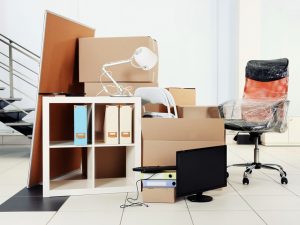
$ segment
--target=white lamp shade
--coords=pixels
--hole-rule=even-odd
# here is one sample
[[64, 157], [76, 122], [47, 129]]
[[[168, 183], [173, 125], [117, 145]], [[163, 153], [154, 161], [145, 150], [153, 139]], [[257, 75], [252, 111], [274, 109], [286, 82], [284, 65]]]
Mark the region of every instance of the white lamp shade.
[[138, 48], [137, 48], [133, 56], [133, 58], [135, 62], [141, 69], [145, 70], [149, 70], [153, 68], [157, 63], [158, 58], [156, 54], [152, 52], [149, 48], [145, 47], [140, 47]]

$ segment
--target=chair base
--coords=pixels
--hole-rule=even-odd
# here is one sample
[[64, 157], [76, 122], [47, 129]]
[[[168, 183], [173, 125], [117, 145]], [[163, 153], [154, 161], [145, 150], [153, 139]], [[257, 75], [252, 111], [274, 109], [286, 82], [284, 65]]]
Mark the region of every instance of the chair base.
[[[252, 172], [255, 169], [265, 169], [276, 170], [279, 172], [281, 179], [281, 183], [283, 184], [287, 184], [288, 182], [286, 175], [287, 175], [282, 166], [278, 164], [269, 163], [267, 164], [263, 164], [259, 162], [259, 149], [258, 147], [259, 143], [259, 139], [261, 135], [261, 133], [250, 133], [250, 135], [253, 139], [255, 144], [254, 151], [254, 161], [253, 163], [249, 163], [235, 164], [227, 166], [227, 168], [234, 166], [239, 167], [246, 167], [246, 170], [244, 171], [243, 178], [243, 184], [249, 184], [249, 180], [248, 177]], [[227, 173], [227, 178], [229, 175], [227, 171]]]
[[[246, 167], [246, 170], [244, 171], [243, 178], [243, 184], [249, 184], [249, 180], [248, 176], [251, 174], [254, 169], [265, 169], [276, 170], [279, 172], [281, 179], [281, 183], [283, 184], [287, 184], [288, 182], [287, 177], [286, 179], [287, 174], [286, 173], [281, 165], [268, 163], [269, 164], [256, 163], [255, 162], [251, 163], [235, 164], [227, 166], [227, 168], [232, 167]], [[228, 172], [227, 175], [228, 176], [229, 176]]]

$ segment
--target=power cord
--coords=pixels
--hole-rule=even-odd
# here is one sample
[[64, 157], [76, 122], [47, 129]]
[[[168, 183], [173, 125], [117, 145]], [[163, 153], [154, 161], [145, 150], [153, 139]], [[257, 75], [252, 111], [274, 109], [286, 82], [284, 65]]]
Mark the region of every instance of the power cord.
[[125, 200], [125, 203], [121, 205], [120, 204], [120, 208], [125, 208], [129, 207], [142, 206], [149, 207], [149, 205], [143, 202], [141, 202], [137, 201], [139, 197], [138, 182], [141, 182], [143, 180], [147, 180], [151, 178], [157, 174], [156, 172], [155, 174], [153, 174], [149, 177], [145, 179], [140, 179], [136, 181], [136, 186], [137, 194], [136, 198], [128, 198], [128, 196]]

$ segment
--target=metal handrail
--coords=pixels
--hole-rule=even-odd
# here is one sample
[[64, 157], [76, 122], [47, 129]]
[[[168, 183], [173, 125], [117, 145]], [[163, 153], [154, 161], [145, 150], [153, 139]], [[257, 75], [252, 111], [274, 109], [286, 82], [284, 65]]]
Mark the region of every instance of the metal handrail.
[[[30, 82], [26, 80], [18, 75], [14, 73], [13, 74], [13, 75], [25, 82], [34, 87], [35, 88], [37, 88], [37, 86], [36, 86]], [[18, 73], [22, 76], [24, 76], [28, 78], [27, 76], [18, 71], [14, 69], [12, 70]], [[1, 68], [7, 71], [8, 73], [9, 71], [9, 70], [0, 65], [0, 69]], [[1, 64], [8, 67], [8, 66], [1, 62], [0, 63]]]
[[[17, 88], [14, 87], [12, 88], [25, 96], [32, 101], [35, 102], [36, 100], [24, 92]], [[6, 82], [2, 80], [0, 80], [0, 82], [8, 86], [10, 85]]]
[[6, 39], [10, 42], [14, 44], [24, 50], [28, 52], [38, 58], [40, 58], [38, 55], [27, 49], [19, 44], [15, 42], [9, 38], [1, 34], [0, 35], [0, 36]]
[[[38, 74], [40, 73], [36, 72], [28, 67], [24, 65], [16, 60], [13, 59], [13, 63], [14, 62], [26, 69], [31, 72], [37, 75], [40, 75]], [[1, 52], [0, 53], [0, 54], [4, 56], [9, 59], [9, 56]]]
[[39, 59], [34, 58], [38, 56], [36, 56], [34, 57], [22, 50], [17, 48], [18, 47], [16, 47], [5, 41], [1, 39], [0, 40], [1, 42], [7, 45], [12, 47], [14, 49], [30, 58], [35, 61], [39, 64], [40, 63]]

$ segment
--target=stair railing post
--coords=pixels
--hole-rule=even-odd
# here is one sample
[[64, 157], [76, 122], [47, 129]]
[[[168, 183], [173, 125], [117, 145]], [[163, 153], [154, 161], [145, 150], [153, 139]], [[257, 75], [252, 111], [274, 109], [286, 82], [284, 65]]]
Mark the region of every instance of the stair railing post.
[[14, 86], [13, 81], [14, 83], [13, 78], [13, 60], [12, 45], [12, 41], [9, 41], [9, 82], [10, 94], [10, 98], [13, 98], [14, 96], [14, 92], [13, 88]]

